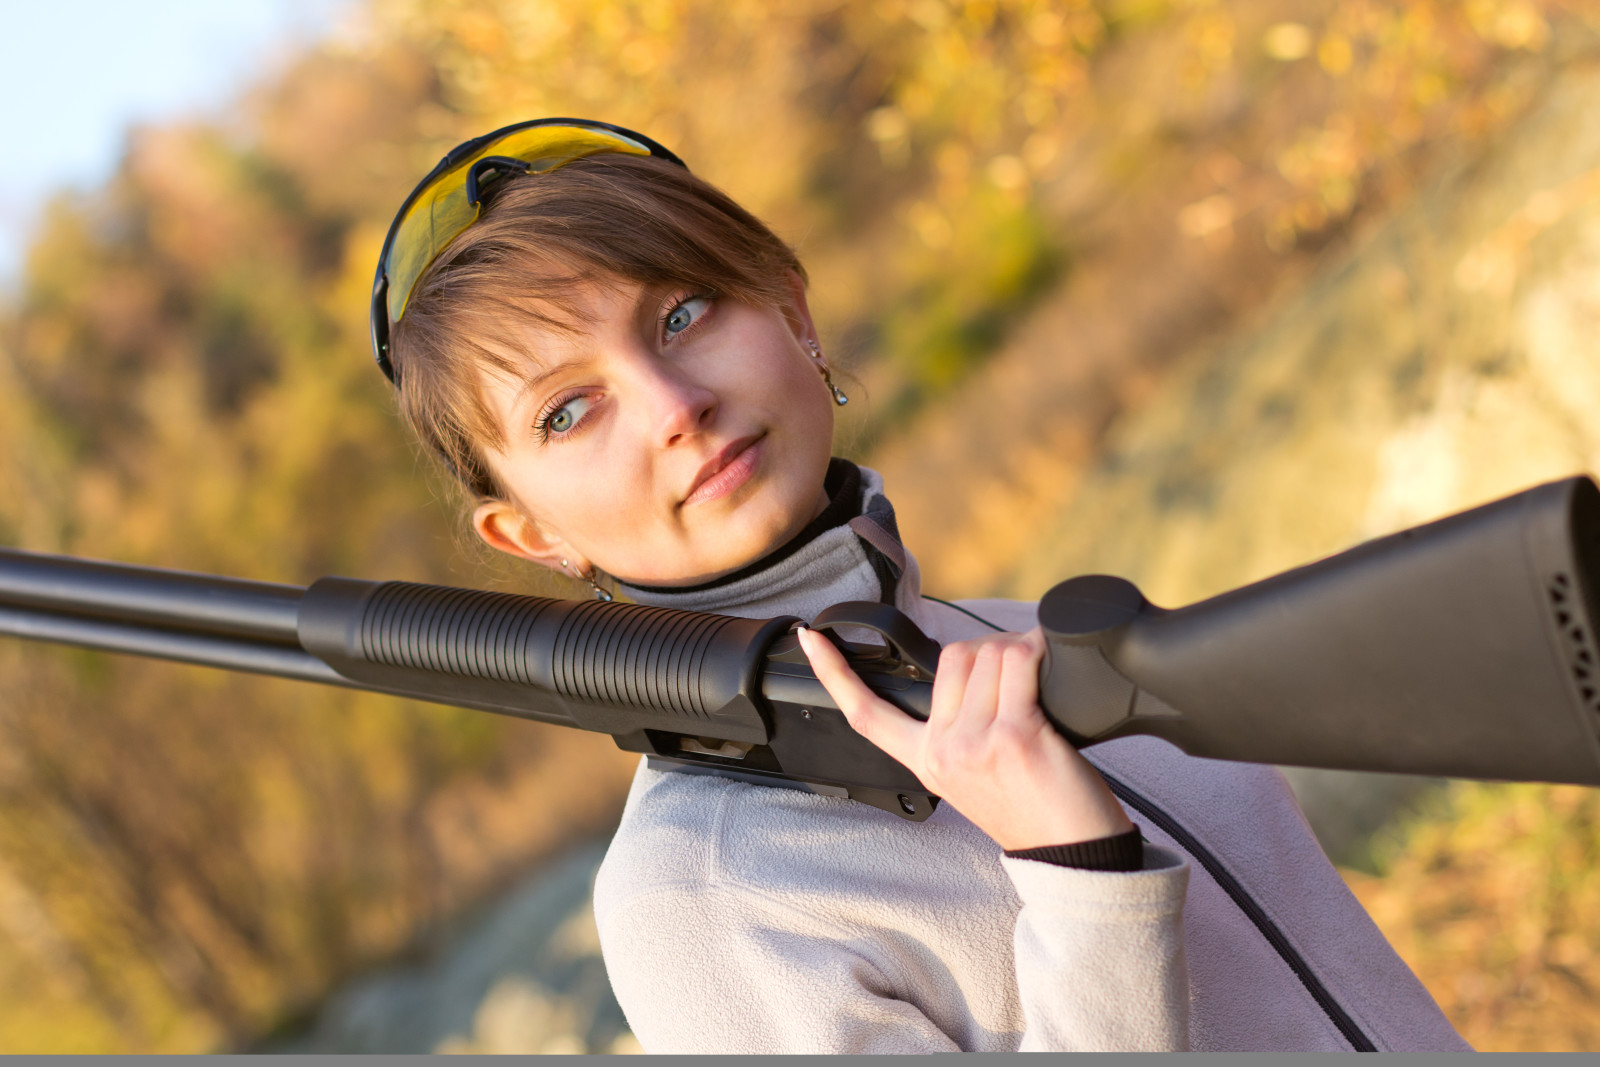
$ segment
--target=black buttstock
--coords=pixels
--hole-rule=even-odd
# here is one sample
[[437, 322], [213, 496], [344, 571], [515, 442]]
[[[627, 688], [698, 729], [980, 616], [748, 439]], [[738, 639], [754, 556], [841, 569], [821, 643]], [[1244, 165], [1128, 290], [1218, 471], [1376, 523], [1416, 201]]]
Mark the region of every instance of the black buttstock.
[[1366, 543], [1334, 556], [1181, 609], [1164, 610], [1148, 603], [1131, 582], [1090, 575], [1059, 584], [1041, 602], [1039, 616], [1051, 649], [1041, 680], [1041, 703], [1060, 730], [1081, 746], [1139, 733], [1161, 737], [1192, 755], [1293, 765], [1475, 778], [1600, 784], [1600, 667], [1595, 640], [1596, 563], [1600, 560], [1600, 492], [1588, 477], [1575, 477], [1535, 488], [1436, 522]]

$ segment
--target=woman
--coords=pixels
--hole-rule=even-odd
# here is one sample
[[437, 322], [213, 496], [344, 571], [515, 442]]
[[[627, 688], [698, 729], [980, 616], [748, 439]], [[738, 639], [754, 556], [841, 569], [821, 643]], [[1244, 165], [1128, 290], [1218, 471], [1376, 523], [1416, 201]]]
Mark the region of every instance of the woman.
[[[410, 425], [476, 497], [473, 526], [488, 545], [601, 587], [604, 574], [637, 602], [758, 617], [802, 616], [847, 599], [892, 602], [944, 645], [927, 724], [875, 699], [826, 640], [801, 632], [811, 663], [856, 729], [912, 770], [944, 803], [926, 823], [910, 823], [851, 800], [641, 767], [596, 887], [596, 913], [609, 974], [632, 1027], [648, 1050], [733, 1052], [1466, 1047], [1327, 864], [1276, 771], [1191, 759], [1158, 742], [1134, 739], [1097, 746], [1086, 760], [1048, 726], [1036, 704], [1041, 643], [1030, 605], [988, 601], [959, 606], [926, 599], [877, 474], [829, 456], [836, 389], [805, 299], [805, 269], [781, 239], [648, 138], [602, 124], [560, 119], [508, 126], [449, 154], [401, 209], [381, 257], [373, 305], [374, 347]], [[1107, 782], [1144, 818], [1137, 830]]]

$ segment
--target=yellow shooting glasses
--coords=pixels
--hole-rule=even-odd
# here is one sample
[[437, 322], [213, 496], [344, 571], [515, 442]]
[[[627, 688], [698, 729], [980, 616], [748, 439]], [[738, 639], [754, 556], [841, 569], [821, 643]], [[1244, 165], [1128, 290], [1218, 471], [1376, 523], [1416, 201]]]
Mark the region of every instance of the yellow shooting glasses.
[[681, 159], [649, 137], [606, 123], [572, 118], [545, 118], [510, 125], [462, 143], [450, 151], [407, 197], [389, 228], [379, 259], [372, 293], [370, 326], [375, 359], [390, 383], [400, 384], [389, 356], [389, 327], [401, 319], [419, 277], [451, 242], [481, 216], [485, 197], [495, 183], [515, 174], [544, 174], [580, 158], [607, 152], [657, 157], [685, 167]]

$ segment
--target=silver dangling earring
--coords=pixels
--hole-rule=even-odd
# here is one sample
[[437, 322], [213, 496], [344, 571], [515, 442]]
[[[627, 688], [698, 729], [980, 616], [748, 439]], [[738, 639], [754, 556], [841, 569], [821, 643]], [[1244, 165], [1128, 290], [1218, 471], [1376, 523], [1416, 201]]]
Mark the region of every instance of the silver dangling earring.
[[814, 340], [808, 342], [811, 352], [818, 363], [820, 372], [826, 386], [829, 390], [836, 405], [842, 407], [848, 403], [849, 399], [842, 389], [834, 383], [831, 377], [831, 373], [826, 361], [822, 356], [818, 343]]
[[587, 583], [591, 589], [595, 600], [603, 602], [612, 602], [614, 598], [612, 593], [602, 587], [595, 578], [593, 568], [587, 573], [580, 573], [571, 568], [567, 559], [563, 558], [561, 562], [562, 568], [577, 578]]

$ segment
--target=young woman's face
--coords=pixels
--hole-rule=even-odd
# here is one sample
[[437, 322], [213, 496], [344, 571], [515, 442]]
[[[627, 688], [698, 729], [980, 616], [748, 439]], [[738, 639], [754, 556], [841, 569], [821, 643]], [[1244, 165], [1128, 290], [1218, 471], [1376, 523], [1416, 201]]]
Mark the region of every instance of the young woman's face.
[[586, 286], [575, 295], [580, 314], [572, 332], [527, 328], [524, 372], [516, 378], [486, 376], [483, 396], [502, 429], [504, 444], [487, 458], [511, 500], [481, 505], [473, 520], [481, 536], [497, 548], [576, 573], [594, 567], [635, 584], [693, 584], [736, 570], [784, 543], [827, 506], [823, 482], [831, 450], [832, 402], [809, 344], [815, 337], [798, 278], [789, 308], [767, 309], [678, 289], [649, 289], [636, 283]]

